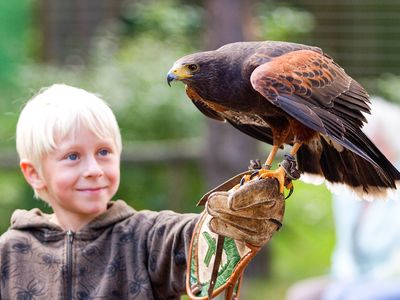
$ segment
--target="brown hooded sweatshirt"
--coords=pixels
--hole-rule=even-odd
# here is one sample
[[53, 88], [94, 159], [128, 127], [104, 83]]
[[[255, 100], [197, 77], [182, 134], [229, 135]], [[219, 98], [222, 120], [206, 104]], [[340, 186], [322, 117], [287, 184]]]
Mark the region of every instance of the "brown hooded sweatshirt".
[[110, 202], [108, 210], [77, 232], [65, 231], [49, 221], [50, 216], [37, 209], [29, 210], [17, 210], [12, 217], [12, 227], [0, 237], [0, 300], [23, 299], [65, 299], [69, 300], [100, 299], [179, 299], [184, 290], [186, 258], [193, 228], [198, 218], [196, 214], [179, 214], [169, 211], [158, 212], [146, 211], [137, 212], [122, 201]]

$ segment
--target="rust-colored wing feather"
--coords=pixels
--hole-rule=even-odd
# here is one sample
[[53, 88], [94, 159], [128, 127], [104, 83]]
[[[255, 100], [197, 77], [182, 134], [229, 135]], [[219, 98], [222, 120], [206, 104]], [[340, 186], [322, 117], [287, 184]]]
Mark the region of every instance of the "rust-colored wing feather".
[[[253, 87], [267, 99], [290, 114], [297, 114], [294, 117], [306, 125], [314, 127], [313, 129], [322, 132], [326, 131], [321, 127], [317, 112], [321, 109], [329, 112], [333, 122], [337, 122], [337, 117], [347, 120], [356, 127], [361, 127], [365, 118], [360, 111], [369, 112], [369, 100], [368, 95], [364, 89], [353, 79], [347, 75], [343, 69], [327, 56], [310, 50], [301, 50], [288, 53], [260, 66], [254, 70], [251, 76], [251, 80]], [[316, 124], [310, 124], [308, 118], [304, 119], [300, 117], [308, 114]]]

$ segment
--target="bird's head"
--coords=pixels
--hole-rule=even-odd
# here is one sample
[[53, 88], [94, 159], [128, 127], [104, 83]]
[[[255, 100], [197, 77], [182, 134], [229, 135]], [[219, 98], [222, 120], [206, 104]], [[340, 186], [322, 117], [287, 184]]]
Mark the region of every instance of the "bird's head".
[[196, 63], [189, 63], [181, 62], [179, 59], [173, 66], [170, 70], [167, 75], [167, 82], [169, 86], [171, 82], [172, 81], [176, 80], [180, 81], [184, 81], [194, 76], [197, 71], [199, 71], [199, 65]]
[[189, 55], [183, 57], [177, 60], [169, 71], [167, 75], [167, 82], [170, 86], [171, 81], [177, 80], [185, 83], [189, 83], [191, 81], [201, 80], [202, 76], [209, 76], [211, 72], [213, 64], [213, 61], [215, 61], [215, 55], [210, 54], [215, 51], [208, 52], [202, 52]]

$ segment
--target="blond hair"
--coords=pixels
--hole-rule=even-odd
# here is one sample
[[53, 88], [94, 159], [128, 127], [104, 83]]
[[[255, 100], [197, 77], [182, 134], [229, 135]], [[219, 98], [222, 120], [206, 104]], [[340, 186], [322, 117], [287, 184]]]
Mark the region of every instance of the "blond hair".
[[84, 90], [63, 84], [55, 84], [49, 87], [41, 89], [38, 94], [29, 100], [23, 108], [20, 114], [17, 125], [16, 134], [16, 145], [18, 154], [20, 159], [29, 159], [40, 174], [41, 170], [41, 162], [44, 155], [55, 149], [57, 140], [62, 139], [70, 134], [78, 134], [80, 127], [86, 127], [100, 138], [113, 137], [117, 148], [121, 153], [122, 145], [120, 131], [115, 116], [109, 106], [100, 98], [96, 95], [88, 92]]

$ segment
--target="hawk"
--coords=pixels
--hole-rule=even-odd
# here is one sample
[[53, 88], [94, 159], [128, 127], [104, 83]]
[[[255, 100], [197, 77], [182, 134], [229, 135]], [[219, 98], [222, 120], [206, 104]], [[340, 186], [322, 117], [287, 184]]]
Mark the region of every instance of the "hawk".
[[[182, 81], [186, 86], [186, 93], [193, 103], [204, 115], [215, 120], [227, 122], [249, 136], [273, 146], [264, 164], [270, 167], [279, 148], [287, 144], [292, 146], [290, 155], [296, 158], [299, 172], [320, 176], [332, 183], [346, 184], [360, 196], [382, 196], [390, 189], [396, 189], [396, 181], [400, 179], [400, 173], [361, 130], [366, 119], [363, 113], [370, 113], [369, 96], [363, 87], [353, 79], [330, 57], [317, 47], [293, 43], [273, 41], [260, 42], [238, 42], [225, 45], [216, 50], [196, 53], [182, 57], [176, 61], [168, 73], [167, 78], [168, 84], [174, 80]], [[281, 166], [274, 170], [260, 169], [261, 178], [272, 177], [278, 178], [282, 193], [285, 185], [285, 171]]]

